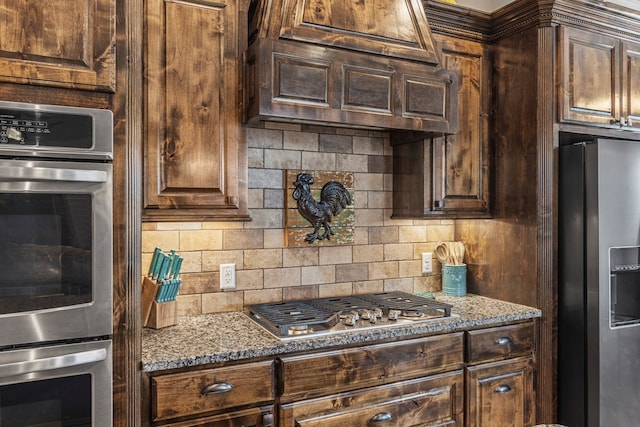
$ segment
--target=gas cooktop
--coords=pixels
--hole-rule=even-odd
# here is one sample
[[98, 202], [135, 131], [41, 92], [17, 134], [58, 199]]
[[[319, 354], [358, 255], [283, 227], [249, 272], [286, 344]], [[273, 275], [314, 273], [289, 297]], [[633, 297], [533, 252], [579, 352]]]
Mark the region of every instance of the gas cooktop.
[[451, 305], [420, 296], [402, 292], [383, 292], [368, 294], [282, 302], [253, 305], [248, 307], [248, 316], [273, 335], [282, 340], [341, 333], [373, 328], [387, 327], [431, 320], [451, 316]]

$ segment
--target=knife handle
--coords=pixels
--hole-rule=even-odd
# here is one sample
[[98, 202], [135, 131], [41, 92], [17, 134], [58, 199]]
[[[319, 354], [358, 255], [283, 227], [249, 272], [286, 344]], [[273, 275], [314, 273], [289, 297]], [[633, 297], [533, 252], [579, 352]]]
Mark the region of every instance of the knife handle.
[[157, 246], [154, 250], [154, 252], [151, 260], [149, 269], [148, 274], [149, 277], [152, 277], [156, 267], [157, 262], [158, 263], [161, 252], [161, 249]]

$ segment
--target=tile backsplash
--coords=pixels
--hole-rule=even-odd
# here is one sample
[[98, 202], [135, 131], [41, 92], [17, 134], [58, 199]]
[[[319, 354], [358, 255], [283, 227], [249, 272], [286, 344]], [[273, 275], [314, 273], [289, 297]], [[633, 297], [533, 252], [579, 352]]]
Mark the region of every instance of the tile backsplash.
[[[454, 240], [454, 220], [391, 220], [392, 191], [392, 153], [387, 132], [265, 122], [263, 128], [247, 128], [248, 149], [250, 222], [232, 222], [144, 223], [142, 231], [142, 271], [147, 272], [153, 249], [157, 246], [165, 250], [176, 249], [184, 259], [181, 275], [183, 282], [178, 299], [178, 315], [188, 315], [241, 310], [245, 305], [303, 298], [333, 296], [393, 290], [412, 292], [428, 292], [441, 290], [440, 264], [434, 259], [433, 275], [421, 274], [421, 252], [432, 252], [438, 240]], [[324, 242], [303, 247], [286, 247], [284, 216], [286, 193], [285, 173], [287, 169], [300, 169], [312, 171], [347, 171], [354, 174], [354, 189], [355, 223], [353, 245], [331, 246]], [[219, 265], [233, 262], [236, 266], [236, 289], [220, 291]]]

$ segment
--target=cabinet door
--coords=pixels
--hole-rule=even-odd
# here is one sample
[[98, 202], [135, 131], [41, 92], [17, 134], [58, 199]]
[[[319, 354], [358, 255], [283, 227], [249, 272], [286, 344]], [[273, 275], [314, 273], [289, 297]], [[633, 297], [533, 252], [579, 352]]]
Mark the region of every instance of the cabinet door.
[[581, 122], [585, 124], [609, 127], [620, 127], [616, 121], [620, 120], [621, 114], [619, 110], [620, 102], [620, 74], [619, 56], [620, 44], [616, 38], [567, 27], [561, 27], [559, 35], [560, 39], [561, 69], [561, 87], [559, 91], [561, 122]]
[[533, 425], [535, 416], [534, 406], [533, 363], [531, 356], [517, 359], [511, 359], [467, 368], [467, 427], [527, 427]]
[[115, 0], [54, 0], [47, 2], [35, 2], [31, 0], [4, 0], [0, 9], [0, 81], [37, 85], [52, 86], [111, 92], [115, 92], [115, 69], [116, 65], [115, 42]]
[[627, 126], [635, 128], [640, 128], [640, 43], [623, 42], [622, 47], [622, 88], [623, 110], [622, 115], [627, 119]]
[[239, 89], [239, 68], [240, 46], [244, 46], [246, 38], [239, 33], [238, 23], [246, 20], [246, 2], [231, 0], [208, 0], [188, 1], [150, 0], [145, 3], [146, 38], [145, 65], [146, 118], [144, 219], [149, 220], [186, 220], [247, 219], [246, 191], [247, 175], [246, 144], [241, 124]]
[[392, 132], [390, 138], [393, 149], [393, 218], [421, 218], [425, 217], [456, 218], [490, 218], [489, 195], [489, 153], [488, 126], [490, 65], [485, 47], [479, 43], [440, 36], [433, 36], [442, 49], [442, 68], [458, 72], [459, 86], [457, 107], [458, 133], [442, 137], [434, 137], [416, 132]]

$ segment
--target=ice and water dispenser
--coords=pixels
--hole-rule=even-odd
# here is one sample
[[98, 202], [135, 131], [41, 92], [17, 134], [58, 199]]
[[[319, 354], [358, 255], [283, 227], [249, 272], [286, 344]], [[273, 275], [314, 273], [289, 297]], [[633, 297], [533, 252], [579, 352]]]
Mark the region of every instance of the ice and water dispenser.
[[636, 324], [640, 324], [640, 246], [634, 246], [630, 247], [613, 247], [609, 249], [610, 291], [610, 326], [613, 328], [627, 326]]

